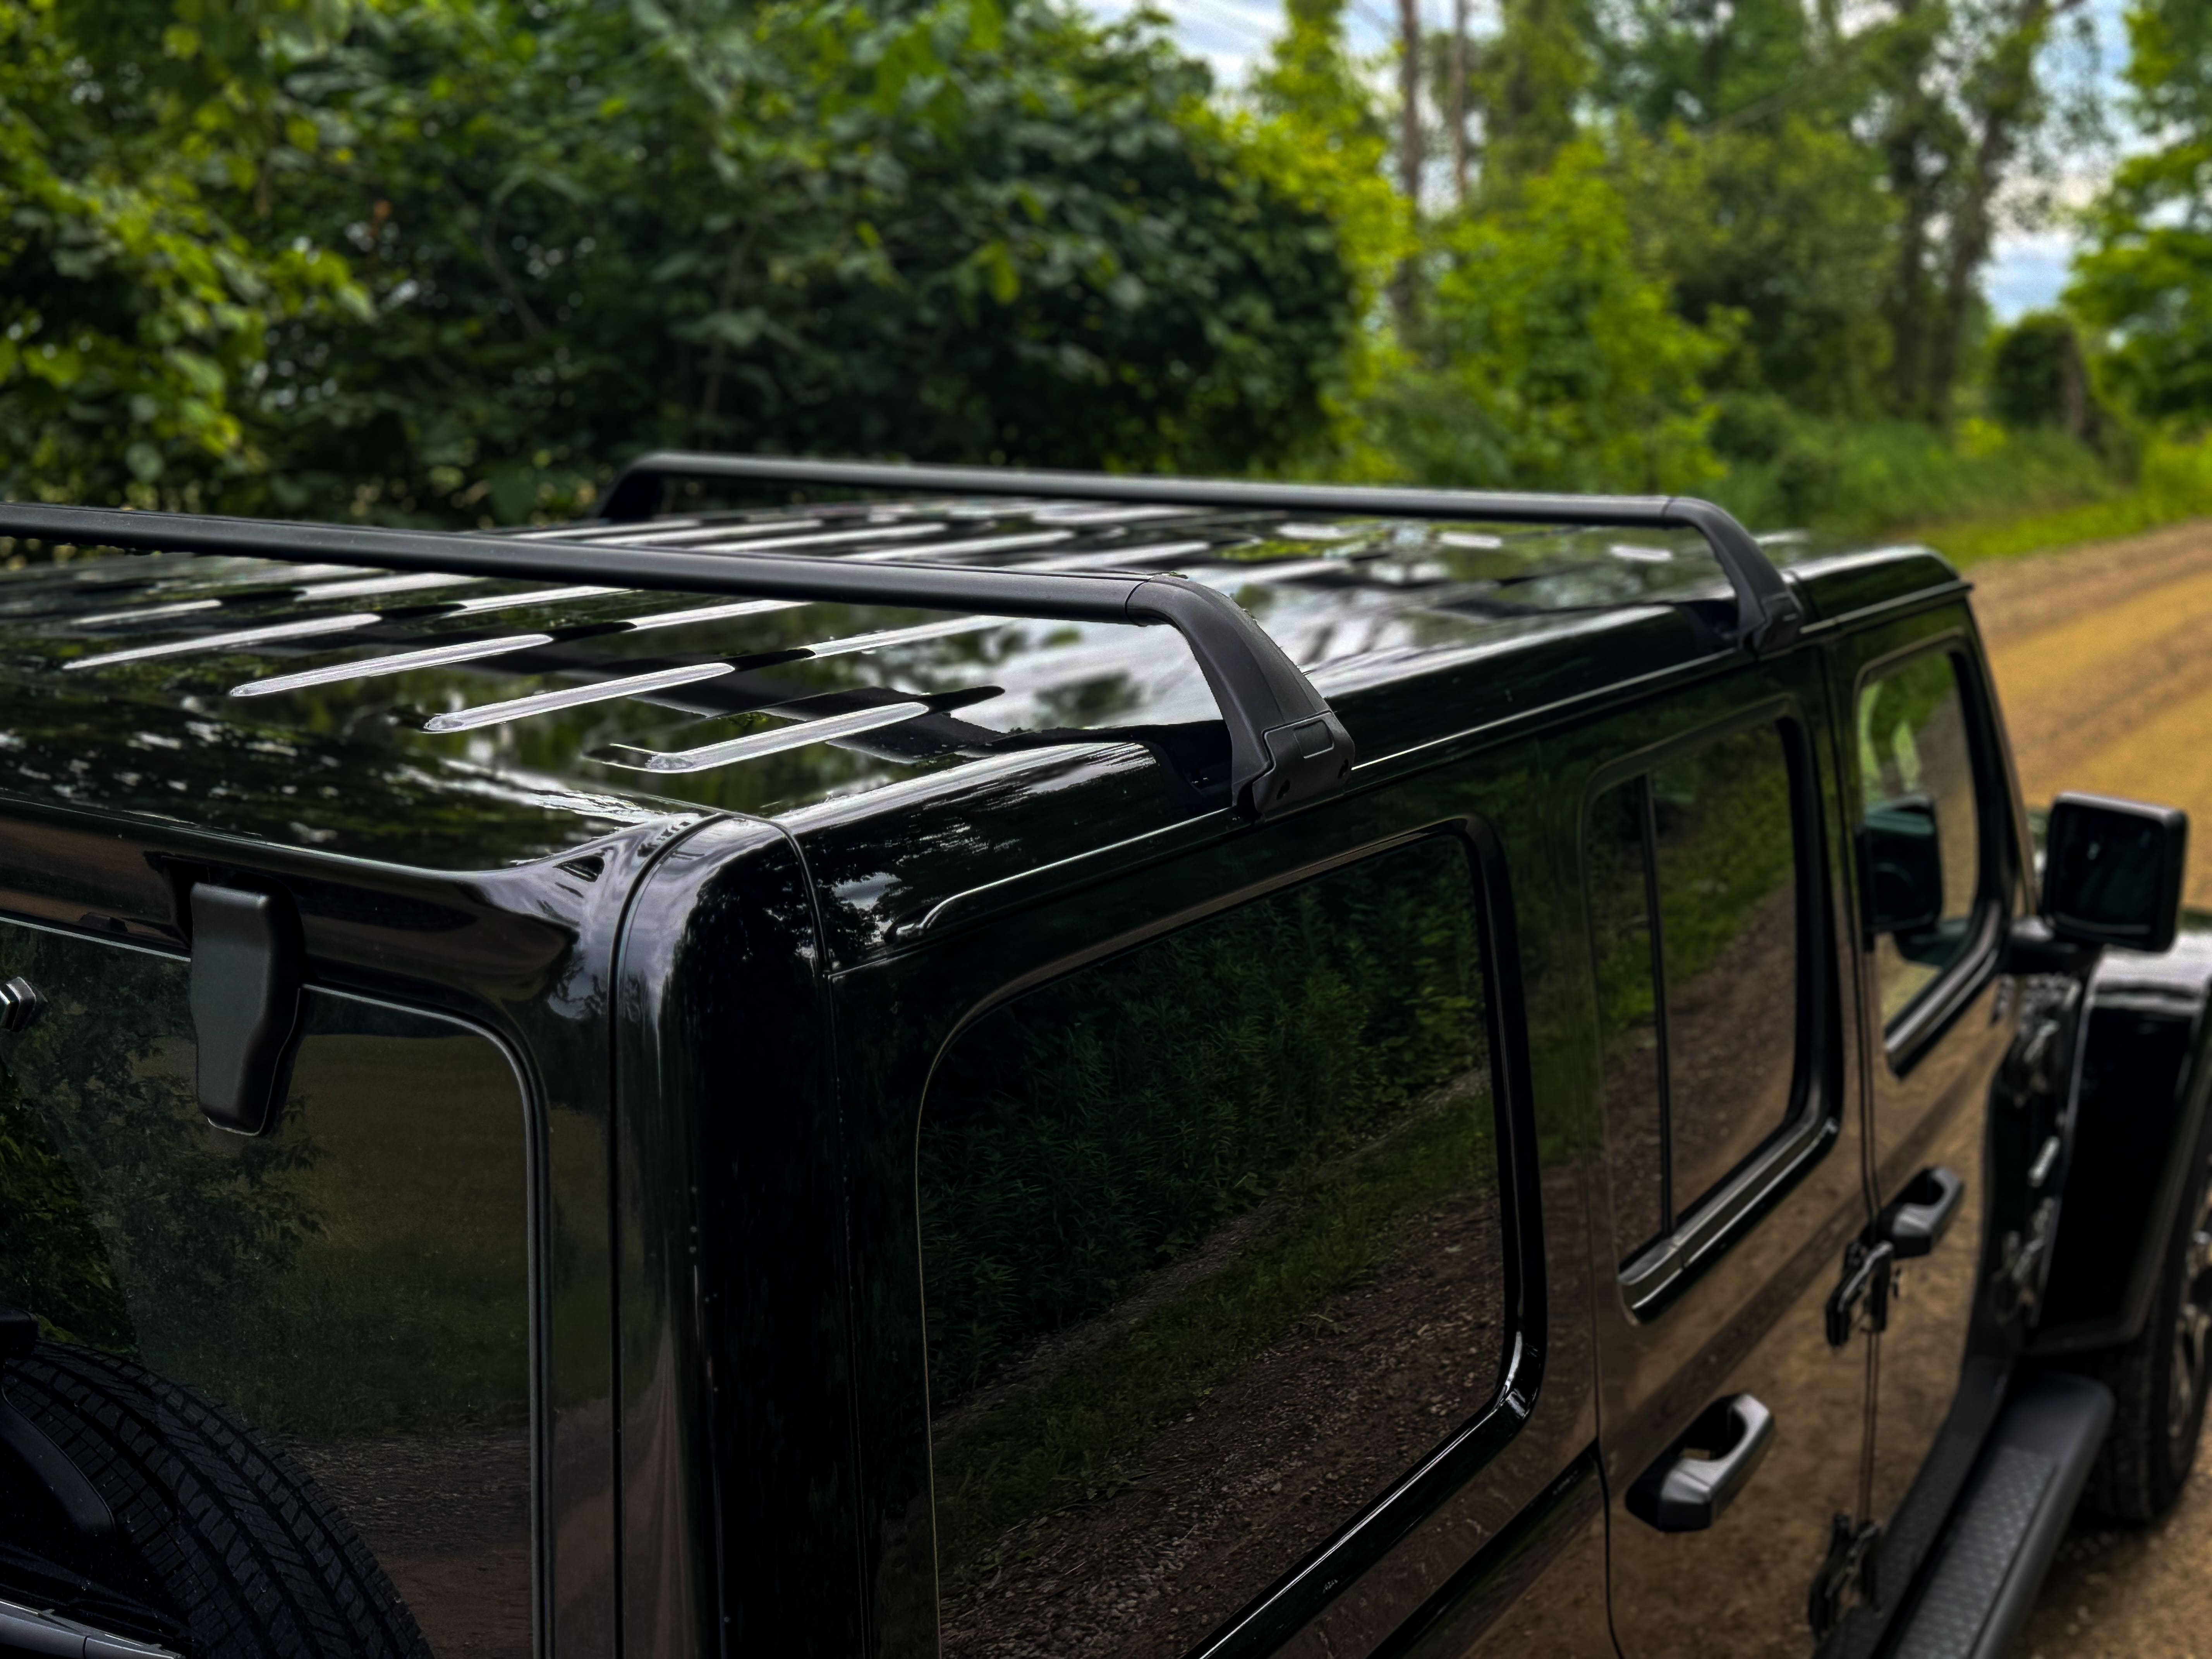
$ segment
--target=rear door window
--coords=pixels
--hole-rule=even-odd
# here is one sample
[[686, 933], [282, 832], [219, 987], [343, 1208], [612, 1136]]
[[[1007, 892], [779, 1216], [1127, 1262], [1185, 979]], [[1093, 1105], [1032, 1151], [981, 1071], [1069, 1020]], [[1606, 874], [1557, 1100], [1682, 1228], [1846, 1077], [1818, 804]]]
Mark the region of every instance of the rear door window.
[[1019, 995], [972, 1023], [942, 1054], [921, 1114], [918, 1158], [942, 1650], [948, 1655], [1069, 1650], [1111, 1631], [1114, 1651], [1177, 1653], [1206, 1638], [1491, 1402], [1502, 1370], [1505, 1292], [1488, 1005], [1470, 854], [1456, 837], [1411, 842], [1231, 908]]
[[1795, 814], [1787, 726], [1760, 725], [1670, 757], [1601, 792], [1592, 805], [1586, 861], [1603, 1040], [1602, 1087], [1618, 1241], [1625, 1260], [1669, 1233], [1793, 1120], [1799, 1097], [1801, 872], [1804, 863]]

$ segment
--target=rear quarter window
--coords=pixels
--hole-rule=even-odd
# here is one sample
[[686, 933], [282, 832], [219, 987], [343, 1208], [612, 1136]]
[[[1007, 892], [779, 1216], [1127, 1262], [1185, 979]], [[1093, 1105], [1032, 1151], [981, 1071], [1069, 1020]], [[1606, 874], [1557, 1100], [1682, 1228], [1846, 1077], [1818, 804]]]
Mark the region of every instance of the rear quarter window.
[[1442, 836], [1397, 848], [1226, 911], [1015, 998], [967, 1027], [942, 1055], [921, 1114], [918, 1162], [943, 1652], [1166, 1652], [1199, 1642], [1358, 1513], [1493, 1397], [1503, 1359], [1505, 1270], [1499, 1213], [1489, 1012], [1473, 867], [1464, 842]]

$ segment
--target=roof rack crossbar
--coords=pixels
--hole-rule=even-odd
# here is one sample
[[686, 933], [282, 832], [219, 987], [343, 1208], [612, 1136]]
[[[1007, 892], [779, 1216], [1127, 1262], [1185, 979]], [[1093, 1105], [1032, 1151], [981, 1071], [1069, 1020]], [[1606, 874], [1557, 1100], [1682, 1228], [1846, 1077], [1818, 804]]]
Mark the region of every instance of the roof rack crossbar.
[[1216, 699], [1231, 742], [1230, 804], [1249, 817], [1263, 817], [1340, 788], [1357, 759], [1352, 741], [1325, 700], [1273, 641], [1227, 595], [1184, 578], [1132, 573], [1035, 572], [855, 561], [791, 554], [706, 554], [457, 532], [423, 532], [20, 503], [0, 503], [0, 536], [135, 550], [240, 556], [642, 589], [975, 611], [1009, 617], [1172, 626], [1184, 638]]
[[1756, 653], [1778, 648], [1795, 638], [1802, 620], [1799, 601], [1759, 544], [1735, 518], [1714, 503], [1692, 497], [1492, 492], [1189, 478], [1005, 468], [935, 466], [684, 452], [658, 452], [641, 456], [624, 470], [600, 505], [602, 520], [623, 523], [650, 518], [659, 508], [664, 482], [678, 477], [871, 489], [1098, 501], [1237, 510], [1259, 510], [1599, 527], [1696, 530], [1703, 536], [1729, 579], [1737, 603], [1736, 642]]

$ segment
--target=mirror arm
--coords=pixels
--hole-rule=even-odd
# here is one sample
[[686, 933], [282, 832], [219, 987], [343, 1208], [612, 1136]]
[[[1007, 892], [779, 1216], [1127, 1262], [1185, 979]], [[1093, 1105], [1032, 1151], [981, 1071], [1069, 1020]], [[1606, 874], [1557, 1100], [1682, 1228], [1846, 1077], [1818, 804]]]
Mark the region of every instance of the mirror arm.
[[2007, 937], [2000, 971], [2014, 975], [2085, 975], [2100, 957], [2103, 947], [2060, 938], [2045, 916], [2033, 915], [2015, 919]]

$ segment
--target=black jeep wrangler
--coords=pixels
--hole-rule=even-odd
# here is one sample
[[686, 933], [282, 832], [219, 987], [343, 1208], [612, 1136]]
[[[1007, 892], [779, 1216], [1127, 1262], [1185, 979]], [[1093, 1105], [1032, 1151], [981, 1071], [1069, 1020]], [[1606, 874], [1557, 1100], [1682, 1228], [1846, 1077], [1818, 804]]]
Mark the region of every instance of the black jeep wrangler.
[[2066, 796], [2036, 842], [2019, 796], [1964, 583], [1932, 553], [1760, 541], [1697, 501], [1448, 494], [660, 455], [629, 471], [595, 521], [494, 534], [418, 533], [13, 504], [0, 532], [54, 553], [0, 582], [0, 1649], [40, 1654], [721, 1659], [723, 1656], [1995, 1656], [2017, 1628], [2075, 1503], [2140, 1522], [2173, 1501], [2200, 1435], [2212, 1300], [2204, 1010], [2212, 937], [2180, 933], [2181, 815]]

